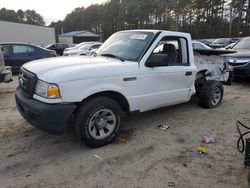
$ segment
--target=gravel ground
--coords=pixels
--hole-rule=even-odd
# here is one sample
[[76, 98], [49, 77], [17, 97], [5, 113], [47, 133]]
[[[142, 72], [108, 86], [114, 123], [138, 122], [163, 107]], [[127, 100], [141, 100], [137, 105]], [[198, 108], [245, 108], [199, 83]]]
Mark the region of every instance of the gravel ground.
[[[113, 144], [97, 149], [92, 149], [85, 146], [78, 140], [72, 130], [61, 136], [54, 136], [38, 130], [27, 124], [19, 114], [15, 106], [14, 93], [17, 82], [16, 76], [11, 84], [0, 84], [0, 187], [23, 187], [30, 188], [39, 187], [44, 188], [63, 187], [93, 187], [97, 188], [128, 187], [170, 187], [187, 188], [205, 188], [210, 187], [241, 188], [248, 187], [247, 180], [248, 171], [244, 167], [243, 162], [244, 156], [237, 151], [236, 144], [238, 136], [235, 125], [235, 120], [241, 120], [250, 126], [250, 82], [236, 82], [231, 87], [226, 86], [224, 99], [222, 105], [215, 109], [209, 110], [198, 107], [196, 97], [188, 103], [134, 115], [123, 120], [122, 126], [119, 137]], [[208, 145], [208, 154], [199, 155], [195, 148], [201, 144], [201, 135], [211, 134], [216, 137], [217, 143]], [[171, 127], [167, 130], [161, 130], [156, 127], [160, 124], [165, 124]]]

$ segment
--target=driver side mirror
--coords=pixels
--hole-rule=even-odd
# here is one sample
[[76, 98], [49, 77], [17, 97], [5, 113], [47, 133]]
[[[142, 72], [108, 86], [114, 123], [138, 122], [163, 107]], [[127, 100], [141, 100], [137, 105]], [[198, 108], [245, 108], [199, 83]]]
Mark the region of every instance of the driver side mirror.
[[166, 54], [152, 54], [148, 59], [145, 64], [146, 67], [155, 67], [164, 66], [168, 66], [168, 55]]

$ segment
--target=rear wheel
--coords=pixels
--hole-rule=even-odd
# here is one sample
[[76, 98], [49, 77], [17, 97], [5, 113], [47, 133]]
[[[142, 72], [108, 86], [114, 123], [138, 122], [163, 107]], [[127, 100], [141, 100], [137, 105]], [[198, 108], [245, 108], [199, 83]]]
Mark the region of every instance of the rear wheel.
[[82, 104], [82, 105], [77, 112], [75, 123], [76, 132], [85, 144], [91, 147], [99, 147], [111, 143], [115, 138], [117, 136], [120, 125], [121, 109], [118, 103], [110, 98], [104, 97], [96, 97]]
[[208, 108], [214, 108], [221, 104], [222, 98], [223, 100], [223, 96], [224, 90], [223, 92], [223, 87], [222, 83], [212, 80], [210, 80], [205, 83], [204, 84], [201, 89], [199, 95], [199, 104], [201, 107]]

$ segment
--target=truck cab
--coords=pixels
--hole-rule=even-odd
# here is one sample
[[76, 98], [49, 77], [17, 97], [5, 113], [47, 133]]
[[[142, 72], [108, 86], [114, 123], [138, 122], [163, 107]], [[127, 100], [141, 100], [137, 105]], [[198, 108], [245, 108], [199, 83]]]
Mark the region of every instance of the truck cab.
[[[215, 108], [221, 103], [223, 95], [223, 87], [221, 82], [213, 74], [217, 71], [197, 68], [192, 47], [192, 42], [190, 34], [186, 33], [156, 30], [133, 30], [131, 31], [122, 31], [114, 34], [99, 48], [93, 56], [89, 57], [61, 57], [50, 59], [44, 59], [28, 63], [22, 66], [19, 78], [19, 85], [16, 91], [16, 101], [18, 110], [22, 115], [31, 125], [48, 132], [58, 134], [64, 132], [70, 119], [74, 118], [74, 126], [77, 133], [84, 143], [92, 147], [97, 147], [105, 145], [113, 141], [118, 133], [122, 114], [129, 114], [133, 112], [142, 112], [158, 108], [187, 102], [196, 92], [199, 96], [199, 105], [206, 108]], [[221, 73], [220, 78], [225, 78], [226, 72]], [[221, 70], [221, 67], [215, 67], [215, 69]]]

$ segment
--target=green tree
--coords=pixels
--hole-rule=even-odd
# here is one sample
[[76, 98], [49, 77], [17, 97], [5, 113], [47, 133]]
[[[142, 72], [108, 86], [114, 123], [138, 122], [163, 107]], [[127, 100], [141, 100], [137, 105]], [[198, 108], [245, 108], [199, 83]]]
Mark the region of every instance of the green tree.
[[43, 17], [39, 14], [37, 13], [33, 10], [26, 10], [25, 13], [25, 19], [26, 23], [30, 24], [39, 25], [45, 25], [45, 23]]

